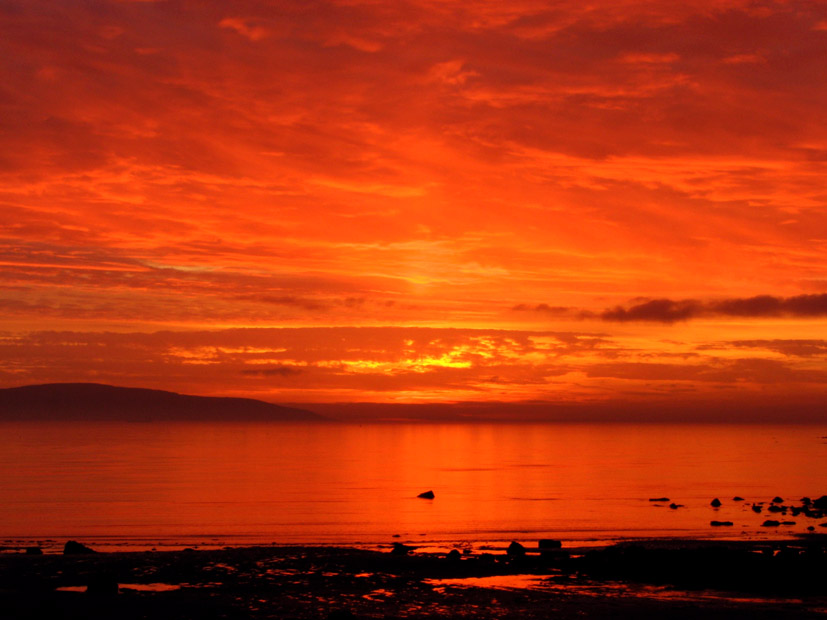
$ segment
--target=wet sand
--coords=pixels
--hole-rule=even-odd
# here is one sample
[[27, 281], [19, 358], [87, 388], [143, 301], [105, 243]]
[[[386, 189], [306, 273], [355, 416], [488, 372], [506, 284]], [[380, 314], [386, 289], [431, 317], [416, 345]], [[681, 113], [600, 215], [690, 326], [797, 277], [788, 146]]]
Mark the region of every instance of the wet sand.
[[370, 618], [699, 618], [827, 618], [827, 542], [822, 535], [794, 541], [752, 542], [656, 541], [631, 543], [600, 549], [568, 549], [512, 555], [502, 552], [448, 557], [444, 554], [398, 554], [335, 547], [254, 547], [201, 550], [101, 553], [82, 555], [33, 555], [11, 552], [0, 553], [0, 606], [3, 618], [79, 618], [290, 618], [303, 619]]

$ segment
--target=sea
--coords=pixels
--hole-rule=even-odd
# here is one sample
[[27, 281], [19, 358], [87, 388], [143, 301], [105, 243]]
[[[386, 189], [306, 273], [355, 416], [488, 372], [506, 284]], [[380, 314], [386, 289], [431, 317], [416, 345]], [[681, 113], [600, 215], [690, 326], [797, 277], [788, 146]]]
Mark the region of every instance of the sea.
[[[0, 547], [11, 549], [34, 545], [57, 553], [67, 539], [78, 540], [100, 550], [235, 546], [260, 544], [331, 545], [383, 548], [400, 541], [425, 550], [504, 548], [513, 540], [532, 546], [541, 538], [561, 539], [565, 546], [590, 546], [631, 539], [658, 538], [779, 539], [827, 532], [824, 520], [769, 514], [767, 508], [777, 495], [787, 504], [800, 505], [800, 498], [827, 495], [827, 425], [573, 424], [378, 424], [192, 423], [9, 422], [0, 424]], [[789, 521], [788, 525], [764, 526], [766, 519]], [[416, 497], [433, 490], [433, 500]], [[709, 504], [717, 497], [722, 505], [716, 509]], [[733, 525], [712, 526], [712, 520]]]

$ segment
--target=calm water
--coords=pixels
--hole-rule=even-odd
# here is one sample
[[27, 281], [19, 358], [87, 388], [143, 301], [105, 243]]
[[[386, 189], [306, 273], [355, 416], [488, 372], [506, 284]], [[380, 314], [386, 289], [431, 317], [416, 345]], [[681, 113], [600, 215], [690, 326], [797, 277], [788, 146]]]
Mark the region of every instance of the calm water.
[[[723, 536], [738, 538], [787, 536], [815, 524], [800, 516], [795, 526], [767, 530], [760, 525], [770, 515], [753, 513], [748, 506], [730, 501], [737, 494], [751, 501], [767, 501], [777, 494], [790, 500], [827, 493], [827, 426], [589, 425], [366, 425], [196, 424], [95, 424], [0, 423], [0, 541], [77, 538], [102, 545], [289, 543], [338, 543], [372, 545], [400, 539], [433, 546], [463, 541], [478, 545], [553, 536], [576, 542], [647, 536]], [[687, 507], [677, 510], [653, 505], [648, 499], [664, 496]], [[710, 528], [711, 519], [734, 521], [732, 528]], [[414, 496], [432, 488], [437, 496], [432, 502]], [[717, 512], [708, 505], [714, 496], [725, 503]]]

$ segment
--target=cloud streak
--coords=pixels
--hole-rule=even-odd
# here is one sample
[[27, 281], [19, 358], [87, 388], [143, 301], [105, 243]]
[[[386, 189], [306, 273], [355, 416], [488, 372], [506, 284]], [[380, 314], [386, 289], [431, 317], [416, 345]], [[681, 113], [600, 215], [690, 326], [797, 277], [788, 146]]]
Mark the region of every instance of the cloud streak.
[[656, 299], [639, 303], [626, 307], [619, 306], [603, 311], [599, 316], [603, 321], [614, 322], [634, 322], [632, 321], [671, 323], [705, 317], [772, 318], [783, 317], [814, 318], [827, 316], [827, 294], [806, 294], [790, 297], [777, 297], [769, 295], [762, 295], [746, 298], [737, 298], [712, 301]]

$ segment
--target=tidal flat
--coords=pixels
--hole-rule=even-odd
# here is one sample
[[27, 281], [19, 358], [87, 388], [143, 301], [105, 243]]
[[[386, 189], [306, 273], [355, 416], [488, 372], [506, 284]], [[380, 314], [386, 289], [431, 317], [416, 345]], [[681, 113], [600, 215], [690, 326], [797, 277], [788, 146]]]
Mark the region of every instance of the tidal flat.
[[59, 554], [43, 554], [8, 549], [0, 555], [0, 607], [8, 620], [35, 618], [155, 618], [262, 618], [329, 619], [368, 618], [499, 618], [506, 619], [563, 618], [824, 618], [827, 611], [827, 537], [816, 535], [798, 540], [746, 542], [672, 540], [636, 541], [595, 549], [562, 548], [544, 551], [530, 546], [489, 553], [422, 553], [390, 546], [382, 551], [326, 546], [265, 546], [199, 550]]

